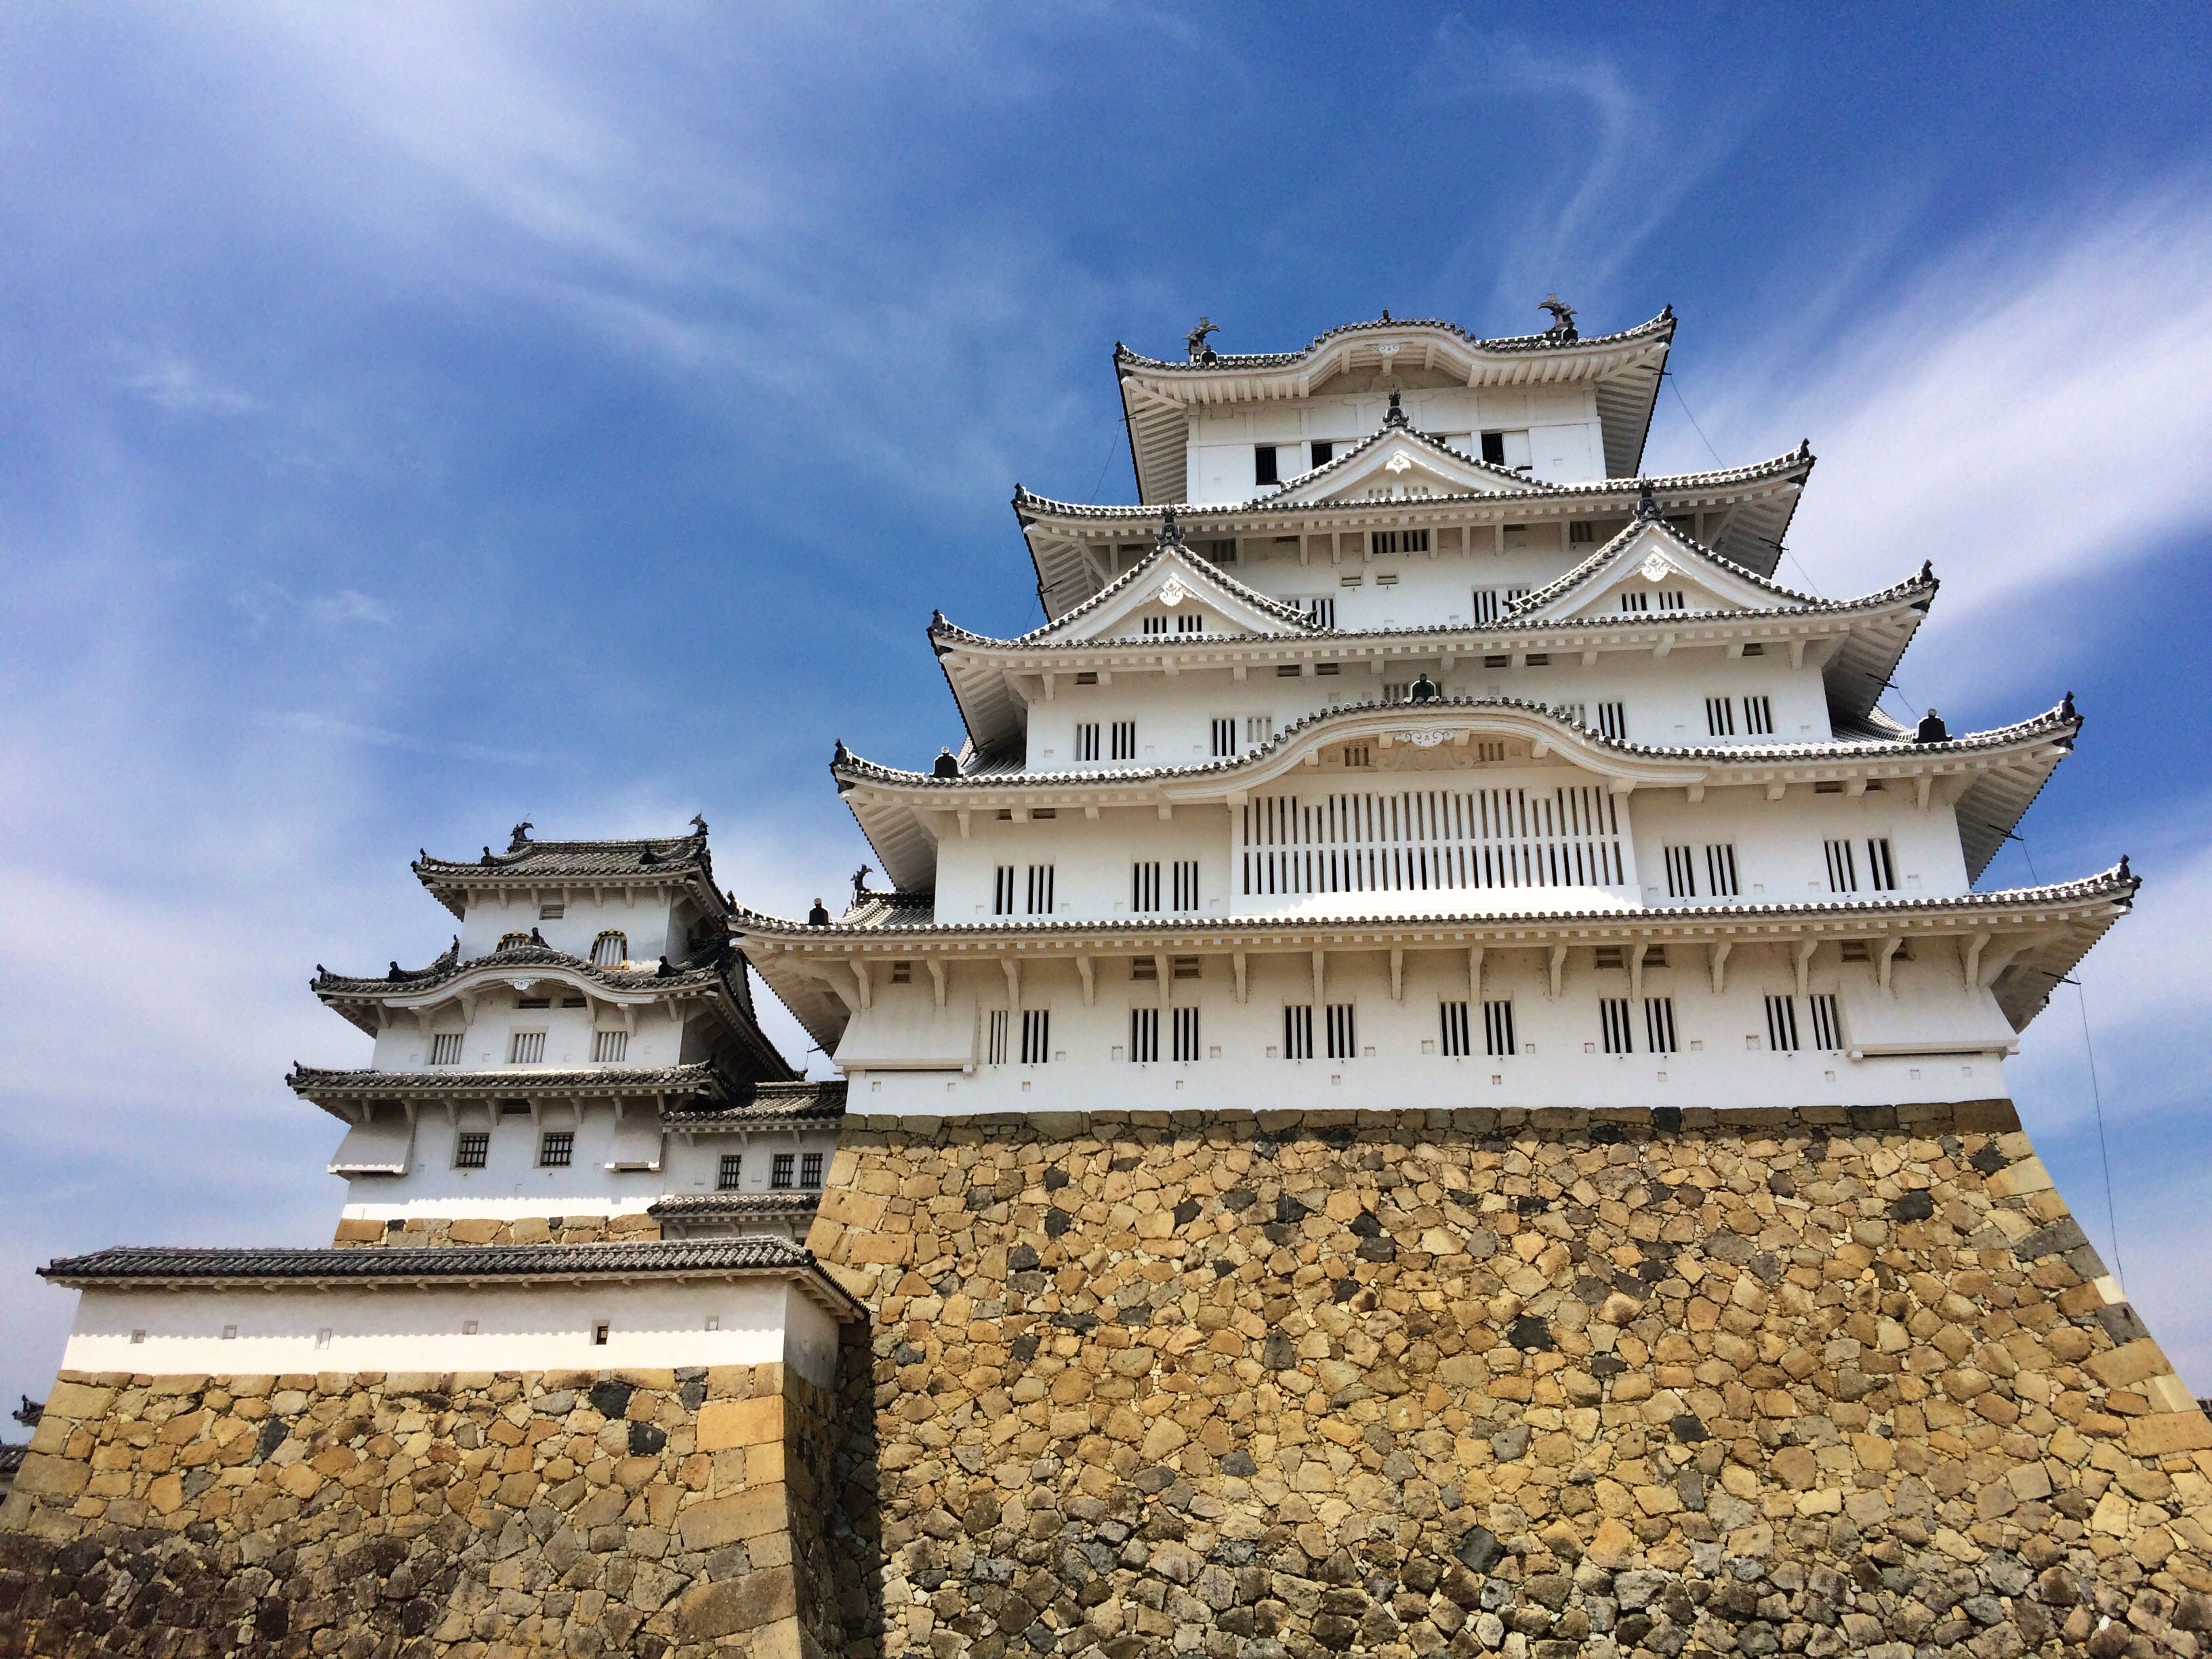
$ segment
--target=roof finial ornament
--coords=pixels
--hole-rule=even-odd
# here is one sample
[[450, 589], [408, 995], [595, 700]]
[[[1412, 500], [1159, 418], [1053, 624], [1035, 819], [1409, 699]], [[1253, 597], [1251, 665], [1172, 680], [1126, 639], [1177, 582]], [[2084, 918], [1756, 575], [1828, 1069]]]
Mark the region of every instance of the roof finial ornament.
[[949, 748], [942, 747], [933, 765], [932, 776], [939, 779], [954, 779], [959, 776], [959, 765], [957, 758]]
[[1561, 301], [1555, 292], [1539, 303], [1540, 308], [1550, 313], [1553, 320], [1552, 327], [1546, 331], [1544, 337], [1550, 342], [1557, 343], [1572, 343], [1580, 337], [1574, 321], [1575, 309]]
[[1186, 342], [1188, 358], [1191, 362], [1209, 364], [1218, 362], [1218, 355], [1208, 343], [1209, 337], [1219, 331], [1206, 316], [1201, 316], [1197, 325], [1187, 334]]
[[2118, 874], [2122, 882], [2133, 880], [2130, 866], [2130, 856], [2124, 853], [2118, 867]]
[[872, 871], [872, 866], [864, 863], [854, 872], [851, 880], [855, 900], [867, 895], [866, 879]]
[[1441, 689], [1423, 672], [1409, 689], [1408, 701], [1414, 703], [1425, 703], [1437, 700], [1442, 695]]
[[2061, 717], [2068, 720], [2077, 719], [2074, 693], [2069, 690], [2065, 693], [2061, 709]]
[[1393, 390], [1389, 394], [1389, 404], [1382, 422], [1385, 428], [1408, 428], [1410, 423], [1403, 410], [1400, 391]]
[[822, 899], [817, 896], [808, 913], [808, 925], [814, 927], [827, 927], [830, 920], [829, 913]]
[[1932, 567], [1932, 558], [1924, 558], [1923, 568], [1920, 574], [1920, 580], [1923, 582], [1932, 582], [1934, 579]]
[[1174, 507], [1170, 505], [1164, 508], [1162, 523], [1155, 537], [1155, 550], [1164, 550], [1171, 547], [1179, 550], [1187, 550], [1187, 544]]
[[1662, 509], [1649, 479], [1641, 481], [1634, 513], [1635, 521], [1639, 523], [1657, 522], [1662, 519]]
[[1914, 740], [1917, 744], [1930, 744], [1948, 742], [1948, 727], [1936, 709], [1931, 707], [1916, 727]]
[[27, 1428], [39, 1425], [43, 1414], [44, 1402], [33, 1401], [27, 1394], [21, 1396], [21, 1404], [10, 1414], [15, 1421]]
[[701, 837], [706, 836], [708, 831], [708, 825], [702, 814], [695, 813], [690, 820], [696, 835]]
[[1384, 323], [1389, 323], [1394, 320], [1389, 307], [1383, 307], [1381, 313], [1380, 320]]
[[851, 758], [850, 752], [841, 738], [835, 740], [833, 754], [833, 767], [842, 767], [848, 764]]
[[510, 853], [520, 850], [529, 842], [528, 833], [534, 826], [532, 823], [526, 820], [515, 824], [511, 831]]

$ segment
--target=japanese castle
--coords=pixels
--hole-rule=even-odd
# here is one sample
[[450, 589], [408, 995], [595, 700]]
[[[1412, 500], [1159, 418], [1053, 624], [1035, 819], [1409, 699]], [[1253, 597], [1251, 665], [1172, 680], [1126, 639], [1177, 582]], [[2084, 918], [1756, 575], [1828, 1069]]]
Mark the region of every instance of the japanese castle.
[[[911, 767], [835, 749], [831, 772], [889, 884], [781, 918], [717, 886], [704, 822], [663, 838], [540, 840], [412, 866], [459, 932], [427, 966], [315, 975], [313, 994], [373, 1042], [365, 1067], [294, 1069], [290, 1087], [333, 1125], [344, 1200], [328, 1243], [286, 1249], [113, 1248], [41, 1270], [81, 1296], [60, 1373], [0, 1516], [0, 1651], [544, 1653], [736, 1659], [1359, 1656], [1911, 1652], [1973, 1654], [2201, 1652], [2212, 1601], [2200, 1515], [2212, 1485], [2212, 1428], [2065, 1206], [2004, 1096], [2017, 1036], [2135, 896], [2128, 863], [2052, 886], [1975, 886], [2081, 729], [2072, 700], [1979, 732], [1880, 707], [1939, 586], [1928, 563], [1875, 593], [1829, 600], [1777, 580], [1810, 447], [1718, 471], [1650, 477], [1642, 460], [1675, 319], [1584, 338], [1556, 299], [1547, 332], [1501, 339], [1384, 313], [1282, 354], [1224, 355], [1202, 320], [1178, 362], [1115, 350], [1139, 503], [1090, 506], [1013, 492], [1045, 620], [1014, 638], [928, 624], [965, 734]], [[753, 976], [792, 1011], [837, 1076], [809, 1080], [763, 1034]]]
[[967, 735], [920, 770], [835, 752], [835, 779], [892, 884], [801, 921], [739, 910], [732, 924], [749, 959], [848, 1079], [856, 1111], [961, 1115], [1114, 1103], [1135, 1109], [1872, 1104], [1998, 1097], [2016, 1035], [2133, 894], [2126, 866], [2057, 886], [1978, 892], [1973, 886], [2079, 731], [2071, 700], [1999, 729], [1952, 735], [1936, 714], [1903, 725], [1877, 705], [1939, 587], [1929, 565], [1868, 596], [1824, 600], [1774, 580], [1783, 538], [1814, 464], [1808, 446], [1727, 471], [1649, 477], [1640, 462], [1675, 319], [1584, 338], [1559, 305], [1545, 334], [1480, 340], [1447, 323], [1382, 319], [1331, 330], [1299, 352], [1224, 356], [1194, 330], [1185, 362], [1115, 352], [1140, 505], [1097, 507], [1014, 492], [1047, 621], [1018, 638], [988, 637], [937, 615], [928, 630]]

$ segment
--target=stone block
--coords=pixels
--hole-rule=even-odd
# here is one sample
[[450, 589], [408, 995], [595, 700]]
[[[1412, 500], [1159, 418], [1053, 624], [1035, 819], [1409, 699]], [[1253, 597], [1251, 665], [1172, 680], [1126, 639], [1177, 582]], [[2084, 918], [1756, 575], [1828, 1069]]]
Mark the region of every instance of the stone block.
[[2108, 1388], [2118, 1388], [2140, 1382], [2146, 1377], [2172, 1371], [2171, 1364], [2154, 1342], [2144, 1338], [2088, 1358], [2083, 1367]]
[[735, 1400], [709, 1400], [700, 1410], [696, 1433], [698, 1449], [706, 1452], [782, 1442], [785, 1435], [784, 1401], [778, 1395]]
[[787, 1524], [787, 1487], [777, 1485], [748, 1489], [729, 1495], [696, 1502], [678, 1511], [677, 1526], [683, 1547], [688, 1551], [708, 1550], [785, 1528]]
[[106, 1413], [115, 1397], [117, 1390], [111, 1387], [94, 1387], [79, 1383], [58, 1381], [49, 1391], [45, 1404], [46, 1419], [80, 1422], [98, 1418]]
[[2212, 1449], [2212, 1423], [2201, 1410], [2174, 1413], [2158, 1413], [2132, 1418], [2126, 1425], [2125, 1442], [2128, 1451], [2138, 1456], [2161, 1456], [2173, 1453]]
[[675, 1605], [673, 1624], [680, 1640], [692, 1643], [708, 1643], [795, 1617], [799, 1605], [794, 1570], [787, 1566], [752, 1571], [736, 1578], [699, 1583], [684, 1595]]

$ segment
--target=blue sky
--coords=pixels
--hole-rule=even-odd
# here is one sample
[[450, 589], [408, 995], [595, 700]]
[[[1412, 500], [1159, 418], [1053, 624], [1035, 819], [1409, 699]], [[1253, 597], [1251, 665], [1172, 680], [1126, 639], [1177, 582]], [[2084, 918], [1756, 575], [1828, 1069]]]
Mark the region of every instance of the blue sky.
[[[2075, 690], [2090, 724], [1992, 881], [2077, 875], [2132, 854], [2144, 896], [2083, 972], [2127, 1284], [2196, 1388], [2212, 1391], [2212, 1297], [2199, 1270], [2212, 1192], [2203, 1057], [2212, 1027], [2203, 562], [2212, 541], [2212, 13], [2201, 9], [1735, 9], [368, 7], [240, 6], [0, 10], [0, 1392], [44, 1389], [70, 1304], [30, 1274], [53, 1255], [114, 1242], [320, 1242], [341, 1197], [322, 1169], [336, 1130], [282, 1086], [288, 1062], [362, 1063], [366, 1042], [307, 994], [311, 969], [426, 960], [452, 929], [404, 869], [418, 846], [465, 855], [527, 817], [550, 836], [673, 831], [703, 810], [725, 883], [766, 908], [799, 908], [867, 855], [823, 770], [833, 738], [884, 760], [923, 762], [958, 726], [921, 633], [932, 607], [990, 632], [1038, 618], [1009, 492], [1133, 498], [1109, 358], [1115, 340], [1169, 353], [1202, 311], [1224, 349], [1279, 349], [1383, 307], [1516, 333], [1557, 289], [1595, 331], [1675, 307], [1683, 322], [1646, 463], [1656, 471], [1765, 458], [1809, 435], [1820, 459], [1781, 574], [1834, 595], [1885, 585], [1932, 556], [1947, 586], [1900, 678], [1906, 700], [1969, 726], [2017, 719]], [[2063, 989], [2012, 1067], [2022, 1112], [2092, 1237], [2111, 1240], [2080, 1006]]]

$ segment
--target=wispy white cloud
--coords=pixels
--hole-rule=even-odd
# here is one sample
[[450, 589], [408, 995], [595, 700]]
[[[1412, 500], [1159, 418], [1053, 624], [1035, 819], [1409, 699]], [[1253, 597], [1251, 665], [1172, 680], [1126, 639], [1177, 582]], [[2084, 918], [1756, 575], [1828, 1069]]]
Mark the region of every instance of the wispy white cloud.
[[113, 385], [166, 410], [180, 413], [240, 414], [263, 409], [261, 399], [215, 380], [189, 357], [179, 351], [118, 340], [110, 343]]
[[308, 711], [265, 711], [255, 717], [260, 725], [312, 738], [400, 750], [410, 753], [509, 766], [541, 767], [554, 763], [552, 757], [534, 750], [519, 747], [511, 748], [453, 741], [335, 718]]
[[[1830, 594], [1869, 591], [1932, 557], [1947, 586], [1906, 668], [1905, 684], [1928, 702], [1999, 693], [2051, 699], [2051, 652], [2018, 650], [2022, 636], [2080, 651], [2100, 645], [2093, 608], [2071, 605], [2064, 634], [2048, 629], [2051, 596], [2064, 585], [2083, 591], [2212, 523], [2202, 462], [2212, 443], [2212, 191], [2193, 174], [2123, 200], [2082, 200], [1953, 246], [1892, 285], [1887, 296], [1857, 295], [1857, 321], [1838, 336], [1808, 340], [1793, 323], [1698, 372], [1698, 421], [1727, 457], [1771, 453], [1803, 434], [1814, 434], [1820, 464], [1790, 538], [1797, 562]], [[1650, 464], [1708, 464], [1677, 428]]]
[[1665, 77], [1631, 77], [1638, 66], [1599, 47], [1535, 42], [1519, 31], [1480, 26], [1455, 15], [1441, 24], [1418, 82], [1433, 105], [1482, 98], [1507, 103], [1527, 129], [1527, 142], [1470, 186], [1507, 211], [1480, 214], [1434, 279], [1440, 291], [1462, 291], [1487, 276], [1497, 315], [1528, 317], [1543, 291], [1561, 287], [1585, 304], [1613, 284], [1646, 241], [1669, 221], [1686, 195], [1723, 163], [1741, 141], [1759, 94], [1738, 83], [1726, 92], [1703, 84], [1693, 112]]

